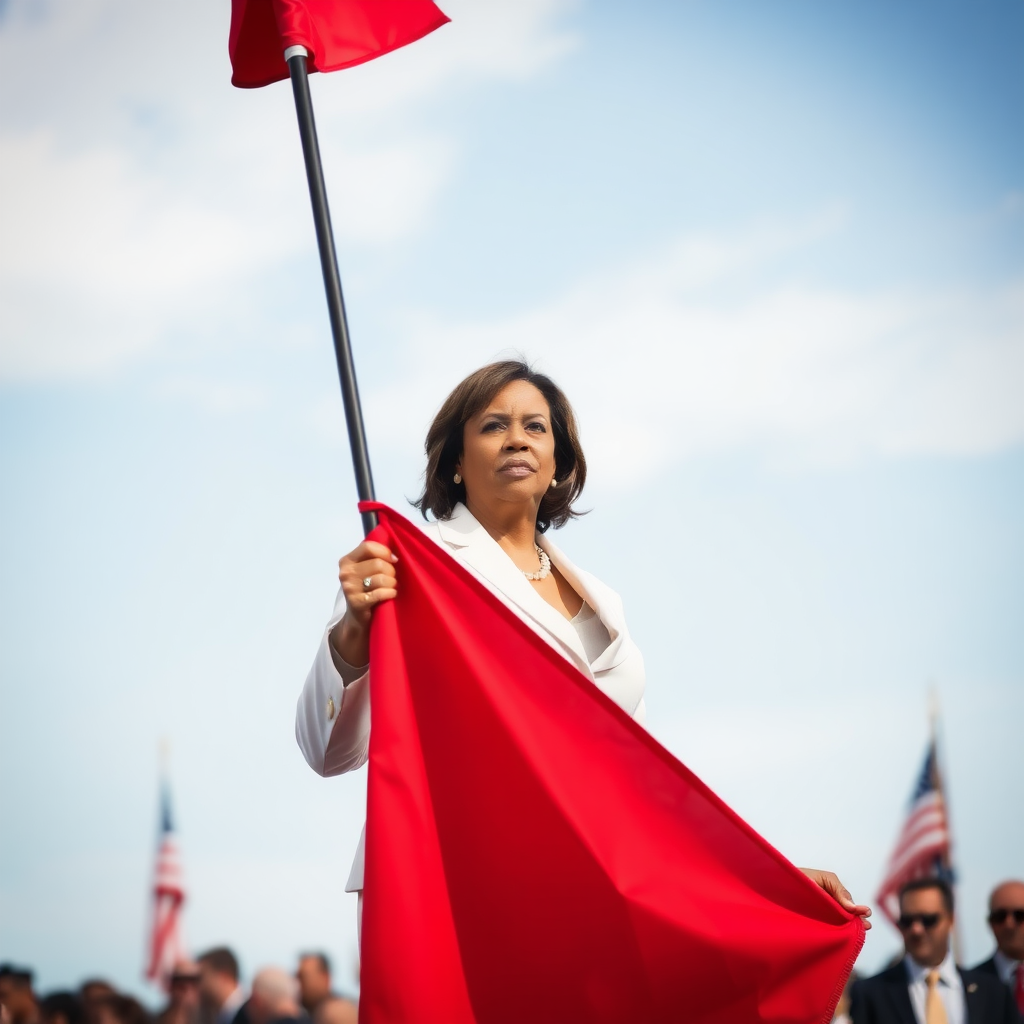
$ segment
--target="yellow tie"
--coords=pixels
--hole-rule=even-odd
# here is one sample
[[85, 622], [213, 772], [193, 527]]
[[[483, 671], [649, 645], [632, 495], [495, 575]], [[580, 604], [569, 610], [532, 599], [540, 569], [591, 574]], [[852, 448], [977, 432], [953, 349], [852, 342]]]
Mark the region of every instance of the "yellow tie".
[[925, 1024], [948, 1024], [948, 1019], [945, 1008], [938, 991], [939, 973], [937, 969], [931, 969], [927, 976], [927, 991], [925, 1003]]

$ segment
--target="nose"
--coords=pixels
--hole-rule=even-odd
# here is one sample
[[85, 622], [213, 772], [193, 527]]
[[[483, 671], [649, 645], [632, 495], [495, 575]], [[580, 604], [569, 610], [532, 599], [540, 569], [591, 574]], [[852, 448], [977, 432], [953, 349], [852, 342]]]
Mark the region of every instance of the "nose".
[[529, 449], [528, 438], [521, 426], [517, 424], [513, 424], [510, 428], [505, 446], [505, 450], [510, 451], [517, 450], [524, 451]]

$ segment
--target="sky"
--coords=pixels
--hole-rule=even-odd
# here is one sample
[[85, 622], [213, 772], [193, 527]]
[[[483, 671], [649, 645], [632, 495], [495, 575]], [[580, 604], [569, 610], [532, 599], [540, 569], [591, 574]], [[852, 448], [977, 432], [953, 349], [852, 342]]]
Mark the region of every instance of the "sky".
[[[441, 0], [452, 24], [372, 64], [311, 80], [378, 496], [401, 510], [419, 492], [424, 430], [446, 393], [472, 368], [520, 352], [562, 384], [576, 407], [590, 466], [585, 516], [554, 538], [571, 558], [619, 590], [647, 665], [649, 730], [793, 862], [835, 870], [860, 900], [872, 900], [927, 748], [929, 693], [935, 692], [954, 839], [964, 961], [989, 956], [984, 899], [1000, 879], [1024, 876], [1024, 818], [1014, 812], [1024, 705], [1024, 119], [1024, 9], [1018, 0], [794, 3], [692, 0], [624, 6], [600, 0]], [[0, 959], [33, 965], [43, 991], [101, 974], [153, 1001], [141, 978], [158, 816], [159, 753], [163, 739], [189, 894], [185, 926], [193, 950], [230, 942], [247, 974], [316, 947], [333, 955], [341, 988], [356, 986], [355, 905], [343, 889], [365, 809], [365, 772], [324, 781], [307, 768], [293, 740], [294, 705], [333, 602], [337, 559], [357, 543], [360, 526], [289, 86], [243, 91], [229, 86], [226, 0], [143, 6], [122, 0], [4, 0], [0, 17]], [[899, 949], [899, 935], [877, 915], [858, 967], [874, 973]]]

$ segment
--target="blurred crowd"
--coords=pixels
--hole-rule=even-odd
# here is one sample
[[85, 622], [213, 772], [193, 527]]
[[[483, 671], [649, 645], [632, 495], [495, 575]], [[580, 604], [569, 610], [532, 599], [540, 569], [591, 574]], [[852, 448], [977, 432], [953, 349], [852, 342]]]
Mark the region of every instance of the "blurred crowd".
[[[989, 958], [969, 970], [956, 963], [952, 940], [956, 916], [952, 889], [943, 879], [923, 878], [905, 884], [899, 894], [899, 927], [905, 947], [886, 970], [870, 978], [851, 977], [833, 1019], [840, 1024], [1024, 1024], [1024, 880], [1005, 881], [990, 893], [987, 919], [995, 945]], [[257, 970], [247, 991], [241, 984], [238, 960], [230, 949], [218, 946], [194, 960], [178, 963], [170, 979], [166, 1006], [153, 1016], [137, 1000], [99, 979], [86, 980], [76, 991], [57, 991], [39, 998], [34, 990], [32, 971], [9, 964], [0, 965], [0, 1024], [357, 1024], [358, 1015], [355, 1001], [333, 991], [330, 961], [321, 953], [302, 953], [293, 973], [277, 966]]]
[[177, 963], [170, 977], [166, 1004], [157, 1014], [150, 1013], [137, 998], [96, 977], [86, 980], [75, 990], [62, 990], [40, 995], [35, 991], [32, 969], [8, 963], [0, 965], [0, 1024], [357, 1024], [356, 1001], [333, 990], [330, 960], [322, 953], [302, 953], [294, 973], [273, 965], [257, 970], [247, 991], [242, 985], [238, 960], [227, 946], [209, 950], [196, 959]]
[[968, 969], [958, 963], [953, 941], [956, 913], [953, 889], [943, 878], [917, 878], [903, 885], [899, 893], [899, 916], [895, 923], [903, 938], [903, 950], [882, 972], [867, 978], [850, 977], [832, 1024], [1024, 1024], [1024, 881], [1010, 879], [996, 886], [989, 896], [987, 921], [995, 944], [990, 957]]

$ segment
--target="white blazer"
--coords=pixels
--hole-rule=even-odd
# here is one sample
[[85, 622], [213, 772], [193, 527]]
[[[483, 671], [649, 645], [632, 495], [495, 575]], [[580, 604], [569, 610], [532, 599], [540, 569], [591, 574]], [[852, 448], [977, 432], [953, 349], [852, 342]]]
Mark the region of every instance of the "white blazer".
[[[610, 644], [591, 666], [574, 626], [536, 592], [524, 575], [463, 504], [458, 503], [450, 519], [426, 524], [423, 530], [492, 591], [505, 604], [639, 723], [645, 722], [644, 688], [645, 678], [642, 655], [628, 635], [620, 596], [593, 576], [577, 568], [542, 534], [536, 539], [561, 574], [595, 611], [610, 635]], [[346, 612], [344, 594], [341, 590], [297, 704], [296, 740], [310, 767], [324, 777], [355, 770], [367, 761], [370, 723], [368, 670], [345, 685], [331, 654], [328, 634]], [[364, 840], [362, 835], [346, 888], [347, 892], [362, 889]]]

